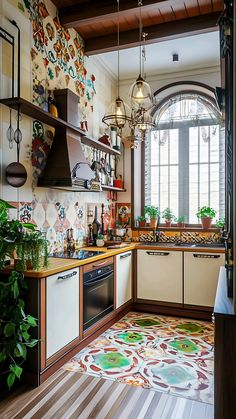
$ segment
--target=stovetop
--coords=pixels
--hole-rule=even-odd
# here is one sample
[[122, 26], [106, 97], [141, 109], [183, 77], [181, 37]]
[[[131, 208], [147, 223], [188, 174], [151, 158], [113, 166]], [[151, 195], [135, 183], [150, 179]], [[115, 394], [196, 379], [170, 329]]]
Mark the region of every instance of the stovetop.
[[50, 255], [52, 257], [58, 258], [75, 259], [82, 260], [96, 256], [105, 253], [101, 251], [80, 250], [76, 252], [66, 252], [68, 253], [61, 252], [57, 252]]

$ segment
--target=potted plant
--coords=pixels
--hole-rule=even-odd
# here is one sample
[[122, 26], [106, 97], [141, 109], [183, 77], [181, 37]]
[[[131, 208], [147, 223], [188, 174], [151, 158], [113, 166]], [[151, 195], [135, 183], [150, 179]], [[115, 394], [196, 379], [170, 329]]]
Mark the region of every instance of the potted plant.
[[171, 227], [171, 225], [172, 221], [176, 218], [175, 217], [171, 209], [167, 207], [162, 213], [162, 218], [165, 219], [165, 223], [166, 227]]
[[225, 219], [226, 218], [223, 217], [219, 218], [216, 222], [216, 227], [221, 228], [223, 228], [225, 225]]
[[104, 236], [102, 234], [98, 234], [96, 241], [96, 245], [99, 247], [103, 247], [104, 245]]
[[145, 214], [149, 214], [148, 215], [150, 219], [150, 227], [153, 228], [157, 228], [158, 224], [158, 221], [160, 213], [159, 208], [154, 206], [145, 206]]
[[145, 216], [139, 216], [137, 220], [138, 220], [139, 226], [140, 227], [145, 227], [146, 225], [146, 220]]
[[185, 216], [183, 215], [184, 216], [179, 216], [176, 221], [177, 221], [177, 226], [180, 227], [184, 227], [185, 225]]
[[216, 212], [213, 208], [205, 206], [202, 206], [198, 211], [196, 215], [197, 215], [197, 217], [201, 219], [203, 229], [208, 229], [210, 228], [212, 223], [212, 219], [216, 216]]
[[[18, 220], [11, 220], [8, 216], [8, 209], [13, 207], [5, 201], [0, 200], [0, 267], [1, 271], [0, 282], [0, 366], [1, 375], [6, 379], [0, 380], [2, 386], [6, 383], [9, 389], [12, 387], [16, 379], [20, 379], [22, 374], [28, 350], [37, 344], [38, 340], [32, 338], [31, 332], [31, 328], [37, 326], [37, 320], [25, 311], [25, 296], [27, 292], [27, 283], [24, 278], [24, 271], [27, 261], [31, 263], [33, 270], [39, 267], [41, 256], [43, 257], [42, 262], [47, 265], [48, 257], [48, 244], [44, 235], [37, 230], [35, 225], [22, 223]], [[5, 264], [6, 258], [14, 259], [16, 253], [20, 261], [15, 269], [10, 268], [9, 272], [4, 273]]]

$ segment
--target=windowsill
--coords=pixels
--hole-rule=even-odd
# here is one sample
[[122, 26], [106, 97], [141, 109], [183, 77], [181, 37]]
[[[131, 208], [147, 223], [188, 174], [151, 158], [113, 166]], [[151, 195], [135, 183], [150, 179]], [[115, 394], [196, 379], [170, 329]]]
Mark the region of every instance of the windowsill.
[[201, 227], [195, 226], [191, 226], [179, 227], [175, 225], [174, 225], [170, 227], [166, 227], [163, 225], [162, 225], [157, 228], [147, 227], [133, 227], [132, 230], [137, 231], [155, 231], [159, 230], [160, 231], [187, 232], [187, 231], [192, 232], [209, 232], [220, 233], [221, 229], [216, 227], [213, 227], [208, 229], [204, 229]]

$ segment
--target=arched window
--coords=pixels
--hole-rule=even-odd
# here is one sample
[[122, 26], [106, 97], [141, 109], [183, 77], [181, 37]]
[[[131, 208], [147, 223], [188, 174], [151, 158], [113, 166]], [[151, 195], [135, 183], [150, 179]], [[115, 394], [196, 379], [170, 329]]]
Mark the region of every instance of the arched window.
[[212, 97], [193, 91], [173, 94], [160, 102], [153, 117], [157, 127], [146, 141], [145, 146], [145, 205], [156, 205], [162, 211], [167, 207], [171, 208], [176, 217], [185, 216], [185, 221], [190, 224], [197, 224], [201, 221], [195, 216], [200, 206], [212, 206], [217, 212], [217, 218], [224, 217], [225, 197], [225, 171], [224, 128], [220, 113]]

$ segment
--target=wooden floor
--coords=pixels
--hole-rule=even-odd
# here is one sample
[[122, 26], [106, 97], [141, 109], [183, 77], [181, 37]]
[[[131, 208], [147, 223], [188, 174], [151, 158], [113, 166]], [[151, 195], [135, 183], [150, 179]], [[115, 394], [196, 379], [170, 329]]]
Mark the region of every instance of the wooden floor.
[[42, 418], [47, 419], [78, 419], [76, 418], [85, 419], [154, 419], [213, 419], [213, 406], [182, 398], [173, 396], [147, 389], [138, 388], [108, 380], [98, 378], [76, 372], [71, 372], [60, 370], [38, 388], [32, 389], [23, 389], [1, 402], [0, 403], [0, 419], [27, 419], [31, 418], [38, 419]]

